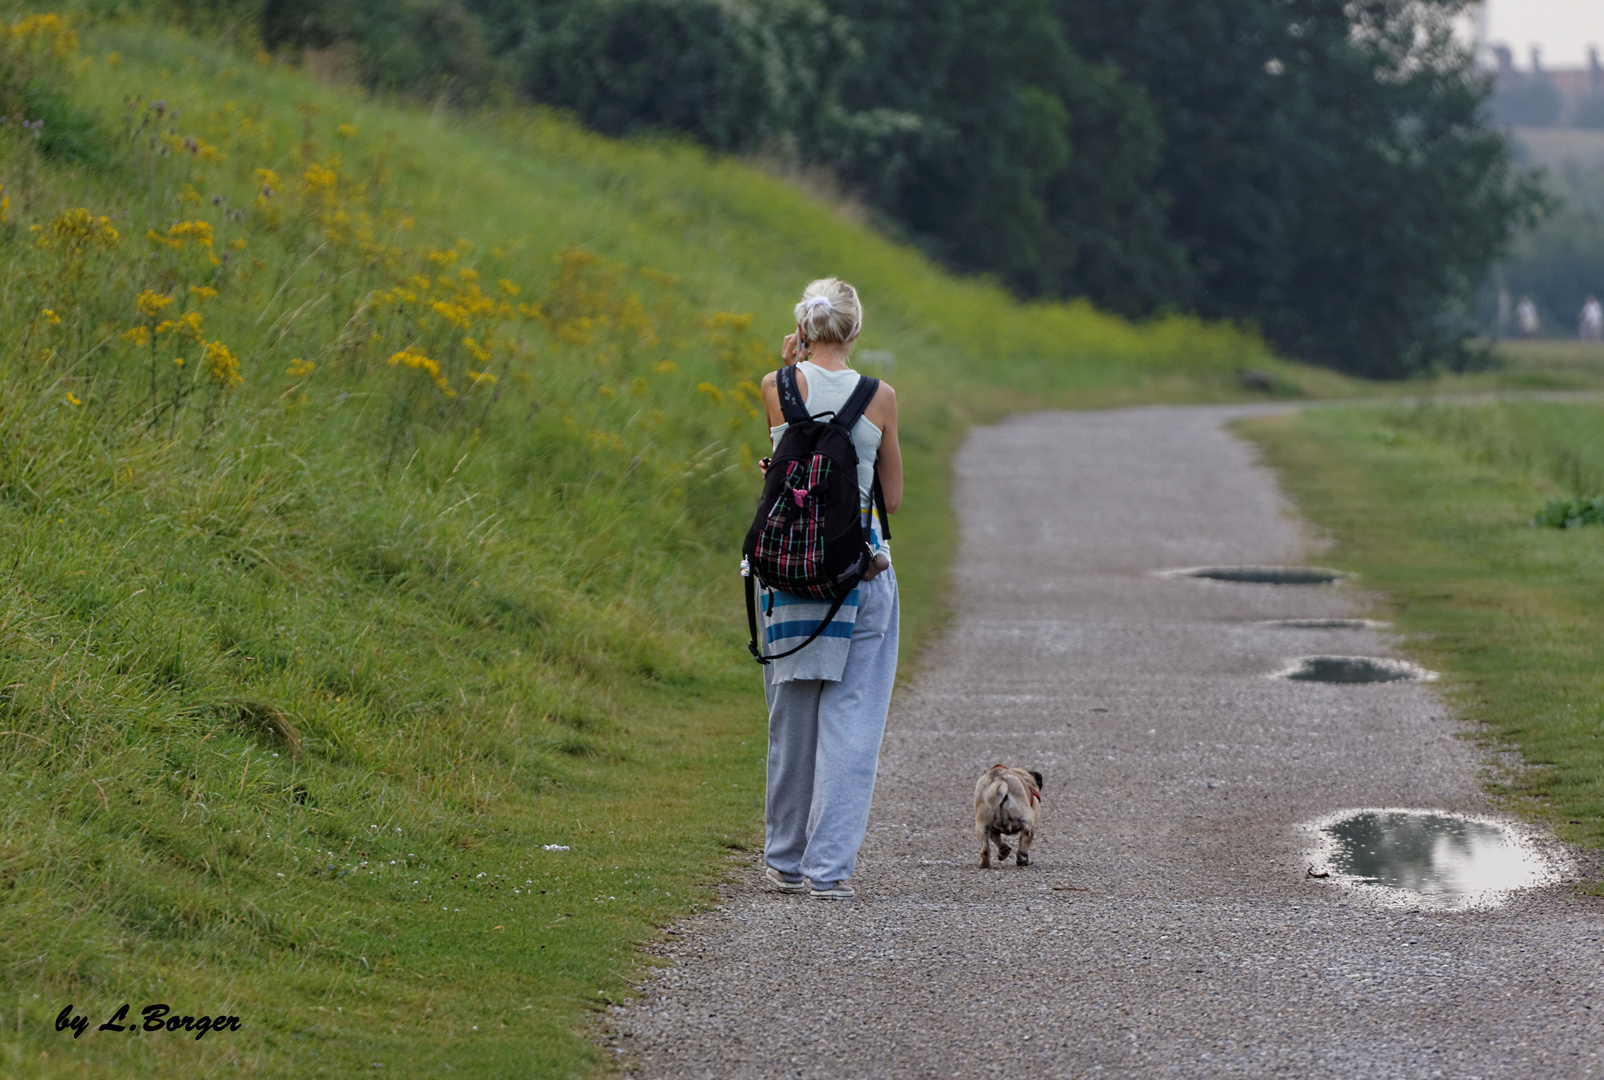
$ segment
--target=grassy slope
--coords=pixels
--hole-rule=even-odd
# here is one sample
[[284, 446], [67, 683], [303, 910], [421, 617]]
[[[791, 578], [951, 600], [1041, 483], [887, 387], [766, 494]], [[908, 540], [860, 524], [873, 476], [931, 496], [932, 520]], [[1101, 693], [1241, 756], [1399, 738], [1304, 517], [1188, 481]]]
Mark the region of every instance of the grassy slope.
[[[343, 1075], [377, 1061], [394, 1073], [573, 1076], [595, 1067], [585, 1010], [626, 992], [641, 941], [709, 896], [727, 848], [759, 839], [763, 716], [753, 668], [744, 658], [732, 554], [750, 486], [724, 469], [761, 448], [761, 429], [739, 406], [739, 380], [762, 369], [801, 282], [831, 272], [858, 283], [869, 307], [863, 349], [894, 354], [909, 470], [908, 508], [894, 524], [909, 642], [934, 627], [952, 539], [945, 464], [965, 425], [1018, 407], [1240, 397], [1233, 370], [1253, 365], [1310, 394], [1348, 392], [1346, 381], [1274, 362], [1242, 334], [1176, 319], [1137, 329], [1077, 306], [1018, 306], [989, 284], [954, 280], [769, 176], [677, 144], [614, 144], [538, 112], [459, 118], [365, 100], [167, 33], [126, 26], [93, 32], [70, 101], [100, 116], [102, 152], [89, 164], [40, 161], [5, 143], [0, 178], [12, 200], [1, 298], [0, 549], [15, 553], [0, 583], [0, 980], [21, 1011], [0, 1045], [0, 1069], [30, 1073], [218, 1071], [226, 1065], [294, 1075]], [[503, 331], [513, 342], [493, 410], [453, 366], [453, 402], [383, 360], [415, 331], [362, 314], [362, 300], [461, 240], [461, 260], [546, 302], [547, 316]], [[146, 424], [142, 355], [117, 344], [138, 291], [215, 282], [205, 324], [240, 355], [244, 384], [219, 395], [219, 423], [207, 429], [199, 402]], [[79, 204], [112, 216], [125, 242], [102, 259], [59, 333], [82, 348], [39, 359], [40, 307], [61, 304], [61, 269], [42, 260], [26, 227]], [[64, 1003], [100, 1016], [125, 1001], [240, 1014], [244, 1031], [203, 1039], [90, 1032], [75, 1042], [50, 1025]], [[323, 245], [316, 193], [292, 194], [304, 169], [338, 162], [344, 193], [356, 177], [389, 178], [341, 210], [372, 215], [400, 254], [365, 260]], [[230, 155], [218, 166], [119, 137], [128, 96], [162, 100]], [[222, 270], [142, 243], [180, 218], [206, 218], [248, 246]], [[277, 205], [299, 207], [275, 227], [256, 204], [258, 166], [283, 174]], [[575, 244], [610, 261], [565, 284], [552, 258]], [[606, 330], [638, 295], [651, 314], [648, 339]], [[564, 306], [597, 315], [599, 337], [553, 315]], [[746, 332], [708, 322], [718, 311], [758, 313]], [[282, 714], [306, 742], [298, 757], [271, 725]], [[436, 325], [437, 357], [460, 351]], [[288, 375], [296, 358], [313, 358], [315, 374]], [[368, 317], [374, 339], [348, 333]]]
[[1325, 409], [1247, 422], [1241, 428], [1262, 447], [1303, 514], [1337, 541], [1332, 564], [1354, 571], [1388, 598], [1386, 614], [1408, 638], [1412, 653], [1447, 675], [1447, 687], [1463, 716], [1483, 724], [1490, 739], [1516, 747], [1528, 767], [1503, 789], [1526, 808], [1552, 822], [1559, 835], [1592, 846], [1604, 845], [1604, 557], [1604, 528], [1534, 528], [1530, 519], [1550, 497], [1604, 492], [1604, 407], [1510, 402], [1502, 405]]

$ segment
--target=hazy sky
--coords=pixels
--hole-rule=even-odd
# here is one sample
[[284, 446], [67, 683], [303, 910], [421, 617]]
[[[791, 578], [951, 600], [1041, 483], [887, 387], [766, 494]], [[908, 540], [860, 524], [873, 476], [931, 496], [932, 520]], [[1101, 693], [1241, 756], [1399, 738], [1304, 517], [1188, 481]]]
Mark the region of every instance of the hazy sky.
[[1541, 47], [1544, 66], [1552, 67], [1579, 67], [1586, 63], [1586, 47], [1592, 43], [1604, 51], [1604, 0], [1485, 0], [1486, 44], [1508, 44], [1514, 51], [1517, 65], [1525, 69], [1529, 63], [1529, 49], [1534, 44]]

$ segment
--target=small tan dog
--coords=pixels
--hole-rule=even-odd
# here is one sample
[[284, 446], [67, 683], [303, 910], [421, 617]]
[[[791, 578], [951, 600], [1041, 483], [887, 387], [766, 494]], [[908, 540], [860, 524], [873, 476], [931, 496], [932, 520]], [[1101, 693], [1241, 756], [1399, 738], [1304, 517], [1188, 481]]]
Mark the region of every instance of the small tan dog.
[[1019, 835], [1017, 866], [1029, 866], [1029, 851], [1035, 831], [1043, 781], [1042, 773], [998, 764], [987, 770], [977, 782], [975, 798], [975, 830], [982, 847], [980, 868], [991, 868], [991, 843], [996, 843], [999, 861], [1006, 860], [1012, 850], [1002, 837]]

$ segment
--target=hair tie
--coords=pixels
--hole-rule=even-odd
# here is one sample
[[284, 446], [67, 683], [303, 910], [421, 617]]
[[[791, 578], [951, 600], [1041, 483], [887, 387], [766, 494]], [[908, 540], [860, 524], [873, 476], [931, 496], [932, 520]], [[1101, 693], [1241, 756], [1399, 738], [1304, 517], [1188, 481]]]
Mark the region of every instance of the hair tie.
[[805, 298], [802, 302], [802, 306], [806, 312], [810, 312], [817, 308], [821, 307], [831, 311], [835, 310], [833, 303], [828, 296], [822, 295], [816, 295]]

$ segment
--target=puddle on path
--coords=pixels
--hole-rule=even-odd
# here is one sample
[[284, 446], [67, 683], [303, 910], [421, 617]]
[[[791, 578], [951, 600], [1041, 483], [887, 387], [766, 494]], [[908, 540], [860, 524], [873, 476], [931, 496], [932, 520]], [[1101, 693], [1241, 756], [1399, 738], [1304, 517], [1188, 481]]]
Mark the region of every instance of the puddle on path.
[[1391, 624], [1384, 621], [1353, 618], [1290, 618], [1286, 619], [1263, 620], [1258, 625], [1283, 629], [1328, 629], [1377, 630], [1389, 628]]
[[1272, 677], [1294, 681], [1352, 684], [1382, 683], [1405, 681], [1431, 681], [1439, 678], [1437, 673], [1406, 661], [1382, 658], [1350, 656], [1307, 656], [1294, 659], [1281, 671], [1274, 673]]
[[1226, 582], [1277, 585], [1319, 585], [1332, 583], [1345, 576], [1343, 572], [1317, 567], [1249, 566], [1217, 566], [1183, 569], [1166, 572], [1172, 576], [1192, 577]]
[[1386, 901], [1444, 907], [1460, 907], [1498, 903], [1511, 891], [1533, 887], [1553, 880], [1554, 872], [1532, 846], [1508, 826], [1489, 820], [1434, 811], [1373, 809], [1343, 812], [1314, 824], [1321, 842], [1320, 867], [1341, 883], [1364, 887]]

